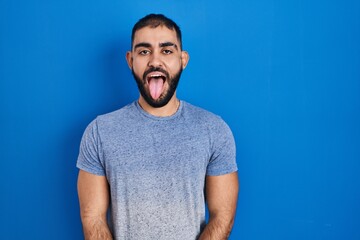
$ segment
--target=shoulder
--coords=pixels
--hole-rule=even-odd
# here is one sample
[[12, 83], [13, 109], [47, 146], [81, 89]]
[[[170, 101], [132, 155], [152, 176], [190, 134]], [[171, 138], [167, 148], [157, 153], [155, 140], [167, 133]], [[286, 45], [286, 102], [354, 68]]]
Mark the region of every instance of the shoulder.
[[202, 129], [206, 132], [208, 137], [209, 137], [213, 147], [218, 148], [224, 144], [228, 144], [232, 145], [234, 141], [234, 137], [232, 131], [229, 126], [220, 116], [202, 108], [192, 105], [188, 103], [184, 103], [184, 109], [187, 115], [189, 115], [188, 119], [192, 119], [192, 126], [196, 126], [200, 128], [193, 127], [195, 129]]
[[93, 119], [87, 127], [85, 131], [87, 132], [91, 131], [94, 134], [98, 134], [102, 135], [104, 134], [108, 134], [117, 130], [120, 130], [127, 126], [128, 126], [131, 121], [134, 121], [136, 114], [136, 110], [135, 112], [136, 107], [134, 103], [131, 103], [117, 110], [105, 114], [99, 115], [94, 119]]
[[218, 115], [211, 112], [202, 108], [191, 104], [187, 102], [184, 102], [184, 114], [195, 121], [203, 124], [210, 128], [217, 127], [227, 127], [227, 125], [225, 121]]
[[210, 120], [217, 121], [221, 120], [221, 117], [209, 111], [197, 106], [191, 104], [187, 102], [183, 101], [185, 113], [192, 117], [196, 118], [200, 120]]
[[119, 109], [112, 112], [111, 112], [97, 116], [95, 120], [96, 121], [98, 125], [106, 125], [115, 123], [119, 123], [122, 121], [127, 121], [128, 118], [132, 118], [136, 109], [135, 102], [133, 102]]

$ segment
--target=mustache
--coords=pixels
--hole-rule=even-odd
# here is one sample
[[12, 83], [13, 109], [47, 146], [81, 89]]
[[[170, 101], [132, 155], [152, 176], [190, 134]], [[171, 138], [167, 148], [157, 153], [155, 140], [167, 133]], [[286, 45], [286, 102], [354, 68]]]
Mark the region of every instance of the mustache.
[[149, 73], [154, 72], [159, 72], [163, 73], [166, 77], [168, 79], [170, 79], [169, 73], [165, 70], [159, 67], [151, 67], [145, 71], [143, 75], [143, 79], [146, 79], [146, 77]]

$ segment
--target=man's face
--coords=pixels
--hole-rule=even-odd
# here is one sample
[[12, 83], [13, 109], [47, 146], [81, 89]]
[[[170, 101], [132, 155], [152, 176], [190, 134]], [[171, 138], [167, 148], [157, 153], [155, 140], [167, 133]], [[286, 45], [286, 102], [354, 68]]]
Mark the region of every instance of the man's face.
[[141, 95], [149, 105], [156, 108], [165, 106], [170, 100], [173, 97], [183, 69], [185, 68], [188, 60], [187, 52], [181, 51], [179, 42], [175, 31], [171, 30], [164, 26], [159, 26], [155, 28], [145, 27], [136, 31], [134, 38], [132, 51], [127, 53], [127, 61], [136, 81]]

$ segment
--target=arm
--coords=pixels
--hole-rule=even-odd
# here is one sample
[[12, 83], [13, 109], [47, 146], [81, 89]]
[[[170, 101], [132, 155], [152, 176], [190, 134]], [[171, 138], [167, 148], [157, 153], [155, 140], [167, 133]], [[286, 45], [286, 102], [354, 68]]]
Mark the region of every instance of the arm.
[[239, 186], [237, 172], [219, 176], [206, 176], [206, 187], [205, 189], [209, 212], [210, 215], [209, 222], [200, 236], [199, 240], [225, 240], [229, 237], [234, 221]]
[[84, 236], [85, 240], [99, 240], [97, 239], [106, 240], [111, 240], [112, 238], [109, 228], [107, 224], [106, 215], [109, 204], [109, 191], [107, 179], [103, 176], [99, 176], [80, 170], [78, 178], [78, 193], [79, 197], [81, 218], [83, 226]]

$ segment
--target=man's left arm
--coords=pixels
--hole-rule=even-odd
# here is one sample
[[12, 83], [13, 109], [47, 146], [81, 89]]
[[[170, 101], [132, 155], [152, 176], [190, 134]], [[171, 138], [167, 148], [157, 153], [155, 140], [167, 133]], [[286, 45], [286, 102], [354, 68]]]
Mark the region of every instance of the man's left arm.
[[210, 218], [209, 216], [209, 221], [199, 238], [199, 240], [225, 240], [229, 237], [234, 221], [236, 210], [237, 201], [239, 189], [239, 185], [237, 172], [227, 174], [218, 176], [206, 176], [206, 184], [205, 191], [208, 207]]

